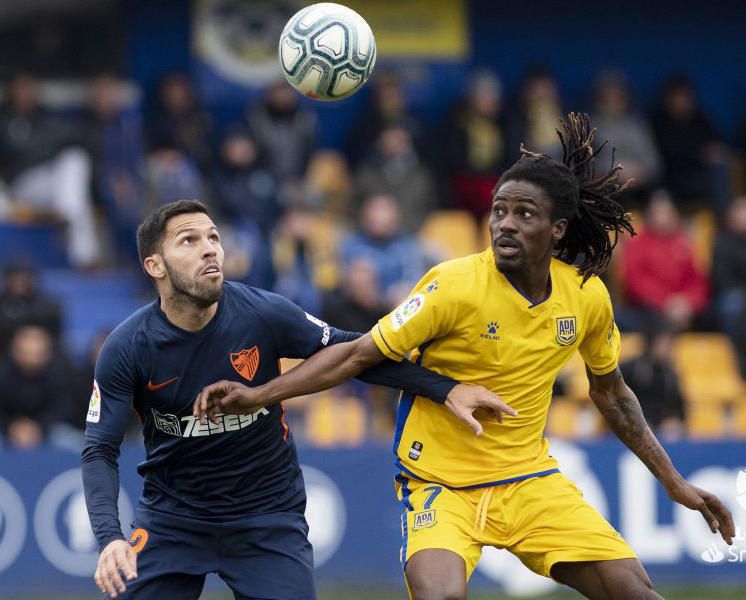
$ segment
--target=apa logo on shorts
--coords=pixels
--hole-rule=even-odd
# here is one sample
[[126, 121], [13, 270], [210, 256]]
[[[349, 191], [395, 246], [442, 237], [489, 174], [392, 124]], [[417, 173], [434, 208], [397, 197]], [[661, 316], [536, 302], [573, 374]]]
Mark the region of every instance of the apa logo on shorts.
[[414, 513], [413, 518], [413, 531], [417, 531], [417, 530], [431, 527], [437, 524], [436, 509], [430, 509], [417, 512]]
[[244, 349], [237, 353], [230, 353], [230, 360], [233, 367], [238, 374], [249, 381], [252, 381], [258, 369], [260, 354], [258, 347], [256, 345], [249, 349]]
[[425, 302], [425, 298], [424, 294], [418, 293], [397, 308], [391, 315], [391, 321], [395, 331], [397, 330], [418, 313], [423, 307]]
[[560, 317], [556, 318], [556, 341], [561, 346], [567, 346], [573, 343], [577, 337], [577, 331], [576, 316], [569, 316], [567, 317]]
[[101, 396], [99, 387], [96, 381], [94, 379], [93, 386], [87, 413], [86, 421], [94, 423], [98, 423], [101, 415]]

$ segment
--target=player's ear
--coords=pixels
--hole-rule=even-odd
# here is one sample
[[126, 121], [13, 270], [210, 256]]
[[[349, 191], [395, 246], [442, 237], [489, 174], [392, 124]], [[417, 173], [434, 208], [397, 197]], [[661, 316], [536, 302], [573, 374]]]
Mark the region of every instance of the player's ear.
[[154, 254], [145, 258], [143, 265], [146, 272], [152, 279], [163, 279], [166, 275], [166, 270], [161, 254]]
[[559, 242], [564, 236], [567, 230], [568, 220], [564, 218], [557, 220], [553, 222], [552, 227], [552, 237], [555, 244]]

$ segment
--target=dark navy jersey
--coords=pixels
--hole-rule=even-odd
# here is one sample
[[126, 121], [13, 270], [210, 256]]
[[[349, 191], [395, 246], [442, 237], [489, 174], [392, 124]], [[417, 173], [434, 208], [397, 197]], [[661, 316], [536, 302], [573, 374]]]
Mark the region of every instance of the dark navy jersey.
[[[97, 451], [120, 446], [133, 407], [142, 420], [146, 458], [138, 469], [144, 480], [142, 507], [203, 519], [223, 520], [276, 511], [303, 510], [305, 493], [292, 435], [284, 421], [282, 405], [263, 408], [251, 415], [220, 415], [218, 424], [200, 422], [192, 416], [193, 401], [204, 386], [220, 380], [234, 380], [250, 386], [260, 385], [279, 375], [279, 358], [306, 358], [326, 345], [354, 339], [360, 335], [339, 331], [310, 315], [280, 295], [226, 281], [214, 318], [199, 332], [188, 332], [173, 325], [162, 311], [158, 300], [139, 310], [110, 333], [97, 361], [94, 388], [88, 412], [83, 470], [89, 513], [100, 543], [118, 529], [106, 523], [115, 515], [115, 482], [102, 482], [103, 472], [92, 470]], [[456, 382], [415, 366], [388, 361], [366, 372], [380, 375], [360, 378], [372, 382], [413, 389], [442, 402]], [[116, 454], [108, 453], [105, 477], [116, 477]]]

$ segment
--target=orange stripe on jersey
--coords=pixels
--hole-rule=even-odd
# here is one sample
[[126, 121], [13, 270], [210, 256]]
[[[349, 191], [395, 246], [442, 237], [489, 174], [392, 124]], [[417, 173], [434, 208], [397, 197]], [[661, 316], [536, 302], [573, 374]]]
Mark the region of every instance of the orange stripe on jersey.
[[283, 429], [283, 435], [282, 437], [283, 441], [287, 441], [287, 439], [289, 432], [289, 427], [286, 422], [285, 417], [285, 407], [283, 402], [281, 402], [282, 414], [281, 418], [281, 422]]

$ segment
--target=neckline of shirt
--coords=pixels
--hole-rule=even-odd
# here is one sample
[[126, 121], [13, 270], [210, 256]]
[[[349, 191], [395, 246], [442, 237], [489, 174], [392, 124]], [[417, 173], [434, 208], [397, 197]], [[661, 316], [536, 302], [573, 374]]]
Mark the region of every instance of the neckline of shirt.
[[154, 302], [154, 306], [155, 312], [158, 317], [171, 331], [176, 332], [184, 337], [198, 339], [207, 335], [216, 327], [221, 318], [225, 302], [225, 298], [227, 287], [223, 284], [223, 291], [219, 300], [217, 309], [214, 316], [202, 329], [193, 332], [184, 329], [171, 322], [163, 311], [160, 304], [160, 296]]

